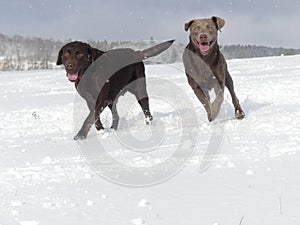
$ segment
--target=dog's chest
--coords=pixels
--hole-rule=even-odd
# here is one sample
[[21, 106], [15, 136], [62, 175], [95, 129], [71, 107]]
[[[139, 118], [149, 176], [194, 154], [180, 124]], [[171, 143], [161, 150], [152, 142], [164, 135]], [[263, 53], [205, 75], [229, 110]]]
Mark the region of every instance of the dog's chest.
[[80, 96], [84, 98], [85, 100], [89, 102], [93, 101], [97, 101], [96, 100], [101, 92], [101, 90], [105, 88], [108, 84], [109, 83], [103, 82], [100, 85], [99, 83], [95, 77], [95, 75], [93, 74], [94, 76], [91, 76], [88, 78], [81, 79], [80, 82], [75, 85], [76, 89]]
[[184, 52], [184, 62], [185, 70], [186, 74], [194, 79], [199, 85], [205, 89], [210, 89], [215, 85], [213, 85], [216, 81], [216, 77], [214, 72], [212, 68], [209, 66], [207, 62], [200, 57], [197, 53], [193, 52], [188, 49]]

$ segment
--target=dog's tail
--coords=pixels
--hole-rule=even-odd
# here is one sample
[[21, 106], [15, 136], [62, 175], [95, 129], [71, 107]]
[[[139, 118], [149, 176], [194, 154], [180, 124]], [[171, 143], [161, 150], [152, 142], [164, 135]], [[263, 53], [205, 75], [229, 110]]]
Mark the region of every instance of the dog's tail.
[[172, 44], [175, 40], [168, 40], [170, 41], [163, 42], [159, 44], [144, 50], [140, 51], [137, 52], [141, 55], [142, 59], [146, 59], [157, 55], [168, 49]]

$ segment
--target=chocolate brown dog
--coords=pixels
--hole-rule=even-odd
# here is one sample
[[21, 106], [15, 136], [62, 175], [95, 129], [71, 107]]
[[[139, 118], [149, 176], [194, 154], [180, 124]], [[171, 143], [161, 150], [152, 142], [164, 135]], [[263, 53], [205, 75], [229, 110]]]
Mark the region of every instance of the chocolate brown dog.
[[[209, 121], [213, 121], [217, 116], [224, 98], [224, 88], [227, 87], [231, 95], [233, 104], [235, 109], [235, 115], [237, 119], [242, 119], [246, 116], [239, 103], [239, 101], [235, 93], [232, 78], [228, 71], [226, 62], [223, 55], [220, 51], [217, 39], [219, 30], [225, 25], [225, 20], [215, 16], [211, 18], [207, 19], [195, 19], [185, 23], [185, 31], [190, 30], [190, 39], [189, 43], [186, 47], [183, 55], [183, 59], [185, 70], [189, 84], [192, 88], [195, 94], [203, 105], [207, 113], [208, 119]], [[213, 88], [216, 96], [215, 100], [211, 104], [209, 90], [212, 90]]]
[[144, 64], [142, 60], [159, 54], [168, 48], [175, 40], [171, 40], [157, 45], [142, 51], [135, 51], [131, 49], [118, 49], [105, 52], [91, 47], [89, 44], [76, 41], [67, 44], [62, 47], [59, 52], [57, 61], [57, 65], [64, 64], [67, 76], [70, 81], [75, 83], [76, 88], [81, 97], [85, 99], [89, 108], [90, 112], [77, 135], [73, 138], [76, 140], [81, 139], [85, 139], [92, 125], [95, 124], [97, 130], [104, 129], [100, 120], [100, 114], [107, 105], [110, 109], [113, 117], [112, 128], [117, 129], [119, 118], [116, 108], [116, 104], [119, 96], [123, 94], [127, 91], [131, 92], [135, 96], [143, 111], [148, 124], [153, 119], [150, 112], [148, 95], [146, 90], [145, 71]]

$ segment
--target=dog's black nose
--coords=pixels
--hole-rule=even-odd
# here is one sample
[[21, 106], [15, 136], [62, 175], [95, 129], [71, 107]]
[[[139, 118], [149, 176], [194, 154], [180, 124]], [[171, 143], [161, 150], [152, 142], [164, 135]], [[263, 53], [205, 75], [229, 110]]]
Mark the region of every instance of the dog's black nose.
[[201, 34], [200, 37], [200, 39], [206, 41], [207, 37], [207, 35], [205, 34]]
[[66, 66], [65, 66], [67, 70], [69, 70], [73, 69], [73, 64], [66, 64]]

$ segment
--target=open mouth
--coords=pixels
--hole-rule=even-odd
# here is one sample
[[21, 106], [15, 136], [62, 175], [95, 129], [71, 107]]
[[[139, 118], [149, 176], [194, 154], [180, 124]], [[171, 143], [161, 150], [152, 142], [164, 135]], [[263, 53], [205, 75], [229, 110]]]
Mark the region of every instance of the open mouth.
[[69, 81], [73, 82], [77, 81], [79, 77], [79, 73], [78, 72], [73, 74], [67, 73], [67, 77], [69, 80]]
[[194, 42], [196, 46], [200, 49], [200, 51], [203, 55], [207, 55], [210, 49], [214, 44], [217, 41], [205, 42], [200, 42], [195, 39], [194, 38]]

